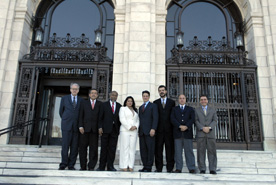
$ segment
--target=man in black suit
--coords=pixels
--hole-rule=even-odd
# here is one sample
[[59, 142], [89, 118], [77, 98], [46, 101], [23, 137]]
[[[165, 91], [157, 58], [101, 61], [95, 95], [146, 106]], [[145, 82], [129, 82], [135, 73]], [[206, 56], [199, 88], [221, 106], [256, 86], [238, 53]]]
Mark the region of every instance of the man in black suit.
[[[76, 83], [71, 83], [70, 88], [71, 95], [65, 95], [67, 96], [62, 97], [60, 105], [59, 113], [62, 120], [61, 122], [62, 138], [62, 149], [61, 154], [62, 160], [59, 166], [59, 170], [63, 170], [68, 166], [69, 171], [70, 170], [75, 170], [74, 166], [76, 162], [78, 151], [78, 134], [79, 132], [78, 125], [79, 109], [82, 98], [78, 96], [77, 95], [79, 91], [80, 86]], [[70, 148], [70, 153], [68, 157], [68, 152]]]
[[171, 111], [174, 106], [175, 108], [175, 102], [172, 100], [166, 97], [167, 93], [167, 89], [165, 85], [160, 85], [158, 88], [158, 93], [159, 91], [160, 98], [154, 101], [154, 102], [157, 106], [158, 107], [159, 119], [156, 136], [155, 151], [155, 158], [156, 172], [162, 172], [163, 164], [163, 149], [165, 144], [166, 158], [166, 159], [167, 165], [166, 163], [167, 172], [172, 172], [172, 171], [174, 167], [174, 147], [173, 130], [173, 126], [170, 120]]
[[101, 145], [100, 162], [99, 167], [96, 171], [104, 171], [106, 166], [108, 171], [117, 171], [114, 167], [114, 163], [116, 151], [117, 141], [118, 141], [119, 129], [121, 124], [119, 120], [119, 110], [121, 106], [121, 104], [117, 102], [116, 102], [118, 95], [117, 91], [112, 91], [110, 94], [110, 100], [106, 102], [102, 103], [101, 108], [100, 106], [99, 121], [99, 134], [101, 137]]
[[80, 133], [79, 142], [79, 155], [81, 170], [86, 170], [87, 168], [87, 148], [89, 145], [89, 157], [88, 170], [93, 171], [97, 163], [98, 157], [98, 116], [100, 108], [100, 106], [102, 102], [95, 99], [98, 97], [98, 93], [96, 89], [91, 89], [89, 92], [89, 99], [81, 102], [80, 106], [79, 121], [79, 130], [81, 134]]
[[176, 169], [173, 173], [181, 173], [183, 166], [183, 149], [184, 149], [186, 164], [189, 171], [189, 173], [196, 173], [195, 168], [195, 159], [193, 151], [193, 132], [192, 125], [194, 124], [195, 120], [195, 113], [193, 108], [186, 105], [185, 106], [186, 100], [186, 98], [184, 94], [180, 94], [178, 98], [179, 106], [177, 106], [172, 109], [171, 117], [171, 121], [174, 127], [173, 134], [174, 134], [175, 154]]
[[155, 144], [155, 134], [158, 124], [158, 110], [157, 105], [150, 102], [149, 100], [150, 96], [150, 92], [148, 91], [143, 91], [142, 94], [143, 102], [144, 102], [142, 106], [140, 106], [139, 111], [140, 124], [139, 129], [139, 133], [140, 153], [143, 164], [143, 169], [140, 169], [139, 172], [151, 172], [154, 158]]

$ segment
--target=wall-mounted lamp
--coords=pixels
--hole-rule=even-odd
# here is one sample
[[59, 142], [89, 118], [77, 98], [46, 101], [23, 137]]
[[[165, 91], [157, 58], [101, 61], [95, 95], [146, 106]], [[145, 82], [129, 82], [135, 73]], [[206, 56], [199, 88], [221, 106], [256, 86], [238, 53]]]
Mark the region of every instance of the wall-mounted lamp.
[[183, 36], [184, 38], [184, 33], [183, 32], [179, 30], [176, 34], [177, 44], [177, 46], [179, 49], [183, 47], [184, 45], [184, 41]]
[[35, 37], [34, 41], [39, 44], [41, 44], [43, 40], [43, 30], [39, 25], [39, 27], [35, 29]]
[[237, 48], [241, 48], [244, 47], [243, 35], [242, 32], [236, 32], [235, 34], [236, 42], [236, 46]]
[[102, 39], [101, 41], [102, 35], [102, 30], [99, 28], [95, 30], [95, 42], [94, 42], [96, 46], [100, 47], [99, 46], [101, 45]]

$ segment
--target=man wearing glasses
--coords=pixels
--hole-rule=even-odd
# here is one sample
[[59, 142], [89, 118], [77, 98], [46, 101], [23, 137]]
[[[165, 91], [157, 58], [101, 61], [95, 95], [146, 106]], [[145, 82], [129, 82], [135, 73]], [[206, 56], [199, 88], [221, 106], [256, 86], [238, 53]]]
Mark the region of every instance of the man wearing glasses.
[[[82, 98], [78, 96], [77, 97], [79, 90], [80, 86], [76, 83], [71, 83], [70, 88], [70, 90], [71, 94], [69, 95], [63, 96], [61, 100], [59, 113], [62, 121], [61, 120], [62, 140], [62, 148], [61, 155], [62, 159], [60, 164], [59, 166], [59, 170], [65, 170], [66, 166], [70, 170], [75, 170], [74, 166], [76, 162], [78, 151], [78, 135], [79, 131], [78, 124], [79, 109]], [[69, 150], [70, 148], [70, 153], [68, 154]]]

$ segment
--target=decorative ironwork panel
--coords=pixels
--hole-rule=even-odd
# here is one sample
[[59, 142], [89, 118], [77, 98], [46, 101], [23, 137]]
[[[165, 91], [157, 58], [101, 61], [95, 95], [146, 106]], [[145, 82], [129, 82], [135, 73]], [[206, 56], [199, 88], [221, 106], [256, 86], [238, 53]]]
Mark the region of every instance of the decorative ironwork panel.
[[28, 119], [28, 118], [30, 106], [30, 99], [32, 95], [31, 93], [32, 89], [32, 84], [34, 79], [34, 75], [35, 69], [32, 67], [22, 67], [20, 77], [19, 87], [17, 93], [17, 97], [16, 102], [14, 115], [13, 126], [18, 125], [18, 129], [13, 132], [13, 136], [25, 136], [25, 129], [24, 127], [20, 127], [20, 123], [21, 124], [29, 120]]
[[98, 96], [99, 94], [98, 98], [102, 100], [105, 100], [106, 98], [108, 88], [107, 90], [108, 71], [106, 70], [98, 70], [97, 73], [97, 82]]
[[189, 45], [185, 48], [174, 48], [171, 50], [172, 56], [171, 58], [167, 60], [167, 64], [190, 64], [213, 65], [223, 65], [244, 66], [250, 66], [255, 65], [254, 61], [250, 60], [246, 58], [247, 52], [242, 51], [237, 49], [231, 48], [227, 42], [225, 41], [206, 40], [200, 41], [195, 37], [193, 40], [189, 41]]
[[246, 97], [246, 101], [248, 106], [248, 110], [247, 115], [248, 113], [248, 118], [249, 126], [248, 124], [249, 130], [249, 138], [251, 142], [260, 142], [261, 140], [261, 134], [260, 121], [258, 109], [258, 100], [256, 88], [256, 84], [255, 80], [254, 73], [246, 73], [244, 74]]
[[33, 68], [24, 68], [22, 71], [21, 81], [19, 85], [19, 89], [20, 88], [18, 97], [21, 98], [25, 98], [29, 97], [30, 93], [30, 87], [32, 79]]
[[180, 92], [179, 85], [179, 73], [175, 71], [170, 71], [169, 74], [169, 96], [174, 99], [177, 99], [178, 93]]
[[48, 43], [43, 44], [32, 47], [31, 53], [24, 56], [23, 55], [23, 59], [29, 60], [44, 61], [75, 61], [98, 62], [102, 63], [107, 62], [113, 62], [107, 55], [107, 48], [102, 46], [103, 47], [97, 47], [94, 45], [89, 44], [89, 39], [84, 34], [80, 37], [71, 37], [69, 33], [65, 38], [58, 37], [54, 34], [50, 39]]
[[16, 116], [14, 124], [18, 126], [18, 129], [14, 130], [13, 132], [13, 136], [24, 136], [24, 129], [25, 129], [24, 127], [20, 127], [20, 123], [21, 124], [26, 122], [27, 112], [28, 104], [18, 104], [16, 108]]

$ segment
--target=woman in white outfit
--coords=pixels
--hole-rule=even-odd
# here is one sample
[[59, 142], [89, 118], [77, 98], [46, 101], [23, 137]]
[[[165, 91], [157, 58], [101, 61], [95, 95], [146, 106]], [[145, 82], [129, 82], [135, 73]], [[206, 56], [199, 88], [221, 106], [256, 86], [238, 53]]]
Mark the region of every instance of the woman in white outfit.
[[135, 102], [133, 98], [134, 97], [129, 96], [125, 99], [124, 103], [124, 107], [121, 107], [119, 113], [119, 118], [121, 123], [120, 132], [120, 150], [119, 167], [124, 171], [133, 171], [134, 164], [135, 160], [136, 145], [138, 128], [139, 126], [139, 118], [137, 113], [137, 109], [135, 106]]

